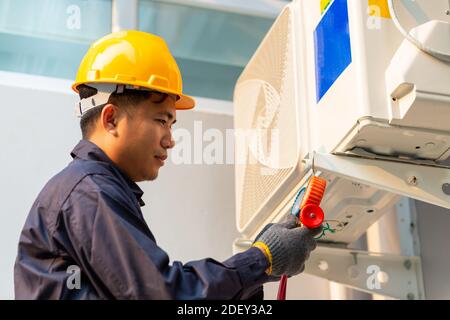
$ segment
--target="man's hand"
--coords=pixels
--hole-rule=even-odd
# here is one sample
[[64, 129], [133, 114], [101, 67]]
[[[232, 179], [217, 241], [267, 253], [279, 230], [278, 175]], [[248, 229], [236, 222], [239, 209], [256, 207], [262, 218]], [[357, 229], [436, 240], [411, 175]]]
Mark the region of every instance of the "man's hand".
[[283, 223], [271, 224], [266, 225], [256, 238], [253, 245], [263, 251], [269, 261], [270, 266], [267, 272], [269, 275], [278, 276], [285, 274], [289, 276], [297, 275], [303, 271], [305, 261], [309, 258], [310, 252], [316, 248], [316, 240], [313, 238], [321, 232], [322, 228], [310, 229], [303, 227], [298, 227], [298, 221], [295, 216], [289, 215], [287, 221]]

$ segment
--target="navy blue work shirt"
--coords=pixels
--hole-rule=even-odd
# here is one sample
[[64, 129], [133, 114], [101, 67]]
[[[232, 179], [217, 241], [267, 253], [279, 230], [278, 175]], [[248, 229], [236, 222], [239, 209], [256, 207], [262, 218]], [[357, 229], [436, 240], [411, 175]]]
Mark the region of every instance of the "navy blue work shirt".
[[178, 261], [170, 262], [167, 253], [158, 246], [154, 237], [143, 217], [140, 207], [144, 205], [142, 199], [143, 191], [120, 170], [113, 163], [100, 148], [91, 142], [82, 139], [71, 153], [73, 160], [69, 165], [47, 183], [36, 199], [30, 211], [20, 236], [17, 256], [14, 268], [15, 299], [239, 299], [262, 298], [262, 283], [273, 280], [265, 274], [269, 262], [258, 248], [252, 248], [223, 262], [209, 258], [183, 264]]

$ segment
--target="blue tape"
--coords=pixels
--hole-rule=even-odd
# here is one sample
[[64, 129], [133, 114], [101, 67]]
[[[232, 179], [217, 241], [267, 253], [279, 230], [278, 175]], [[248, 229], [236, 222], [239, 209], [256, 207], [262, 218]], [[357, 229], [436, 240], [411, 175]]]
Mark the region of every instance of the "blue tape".
[[318, 103], [342, 73], [352, 61], [349, 27], [349, 21], [347, 4], [347, 0], [334, 0], [331, 4], [314, 31], [315, 58], [316, 76], [316, 93]]

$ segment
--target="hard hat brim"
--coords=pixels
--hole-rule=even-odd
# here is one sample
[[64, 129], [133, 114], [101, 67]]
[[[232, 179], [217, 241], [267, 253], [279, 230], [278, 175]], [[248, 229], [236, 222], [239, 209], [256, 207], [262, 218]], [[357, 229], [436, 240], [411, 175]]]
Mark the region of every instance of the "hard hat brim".
[[195, 107], [195, 100], [191, 97], [187, 95], [181, 94], [183, 95], [179, 95], [180, 99], [178, 100], [177, 101], [175, 105], [177, 110], [187, 110], [191, 109]]

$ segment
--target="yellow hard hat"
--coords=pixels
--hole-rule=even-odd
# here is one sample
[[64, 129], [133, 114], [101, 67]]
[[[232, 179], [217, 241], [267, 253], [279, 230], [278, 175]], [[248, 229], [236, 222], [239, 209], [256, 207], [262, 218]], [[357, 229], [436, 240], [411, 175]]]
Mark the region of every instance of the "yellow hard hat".
[[195, 105], [194, 99], [182, 93], [182, 79], [180, 71], [164, 40], [160, 37], [149, 33], [132, 30], [112, 33], [103, 37], [92, 44], [83, 59], [79, 67], [75, 82], [72, 86], [73, 90], [78, 93], [78, 86], [82, 84], [110, 83], [128, 85], [134, 88], [144, 88], [177, 95], [179, 98], [176, 102], [176, 109], [192, 109]]

